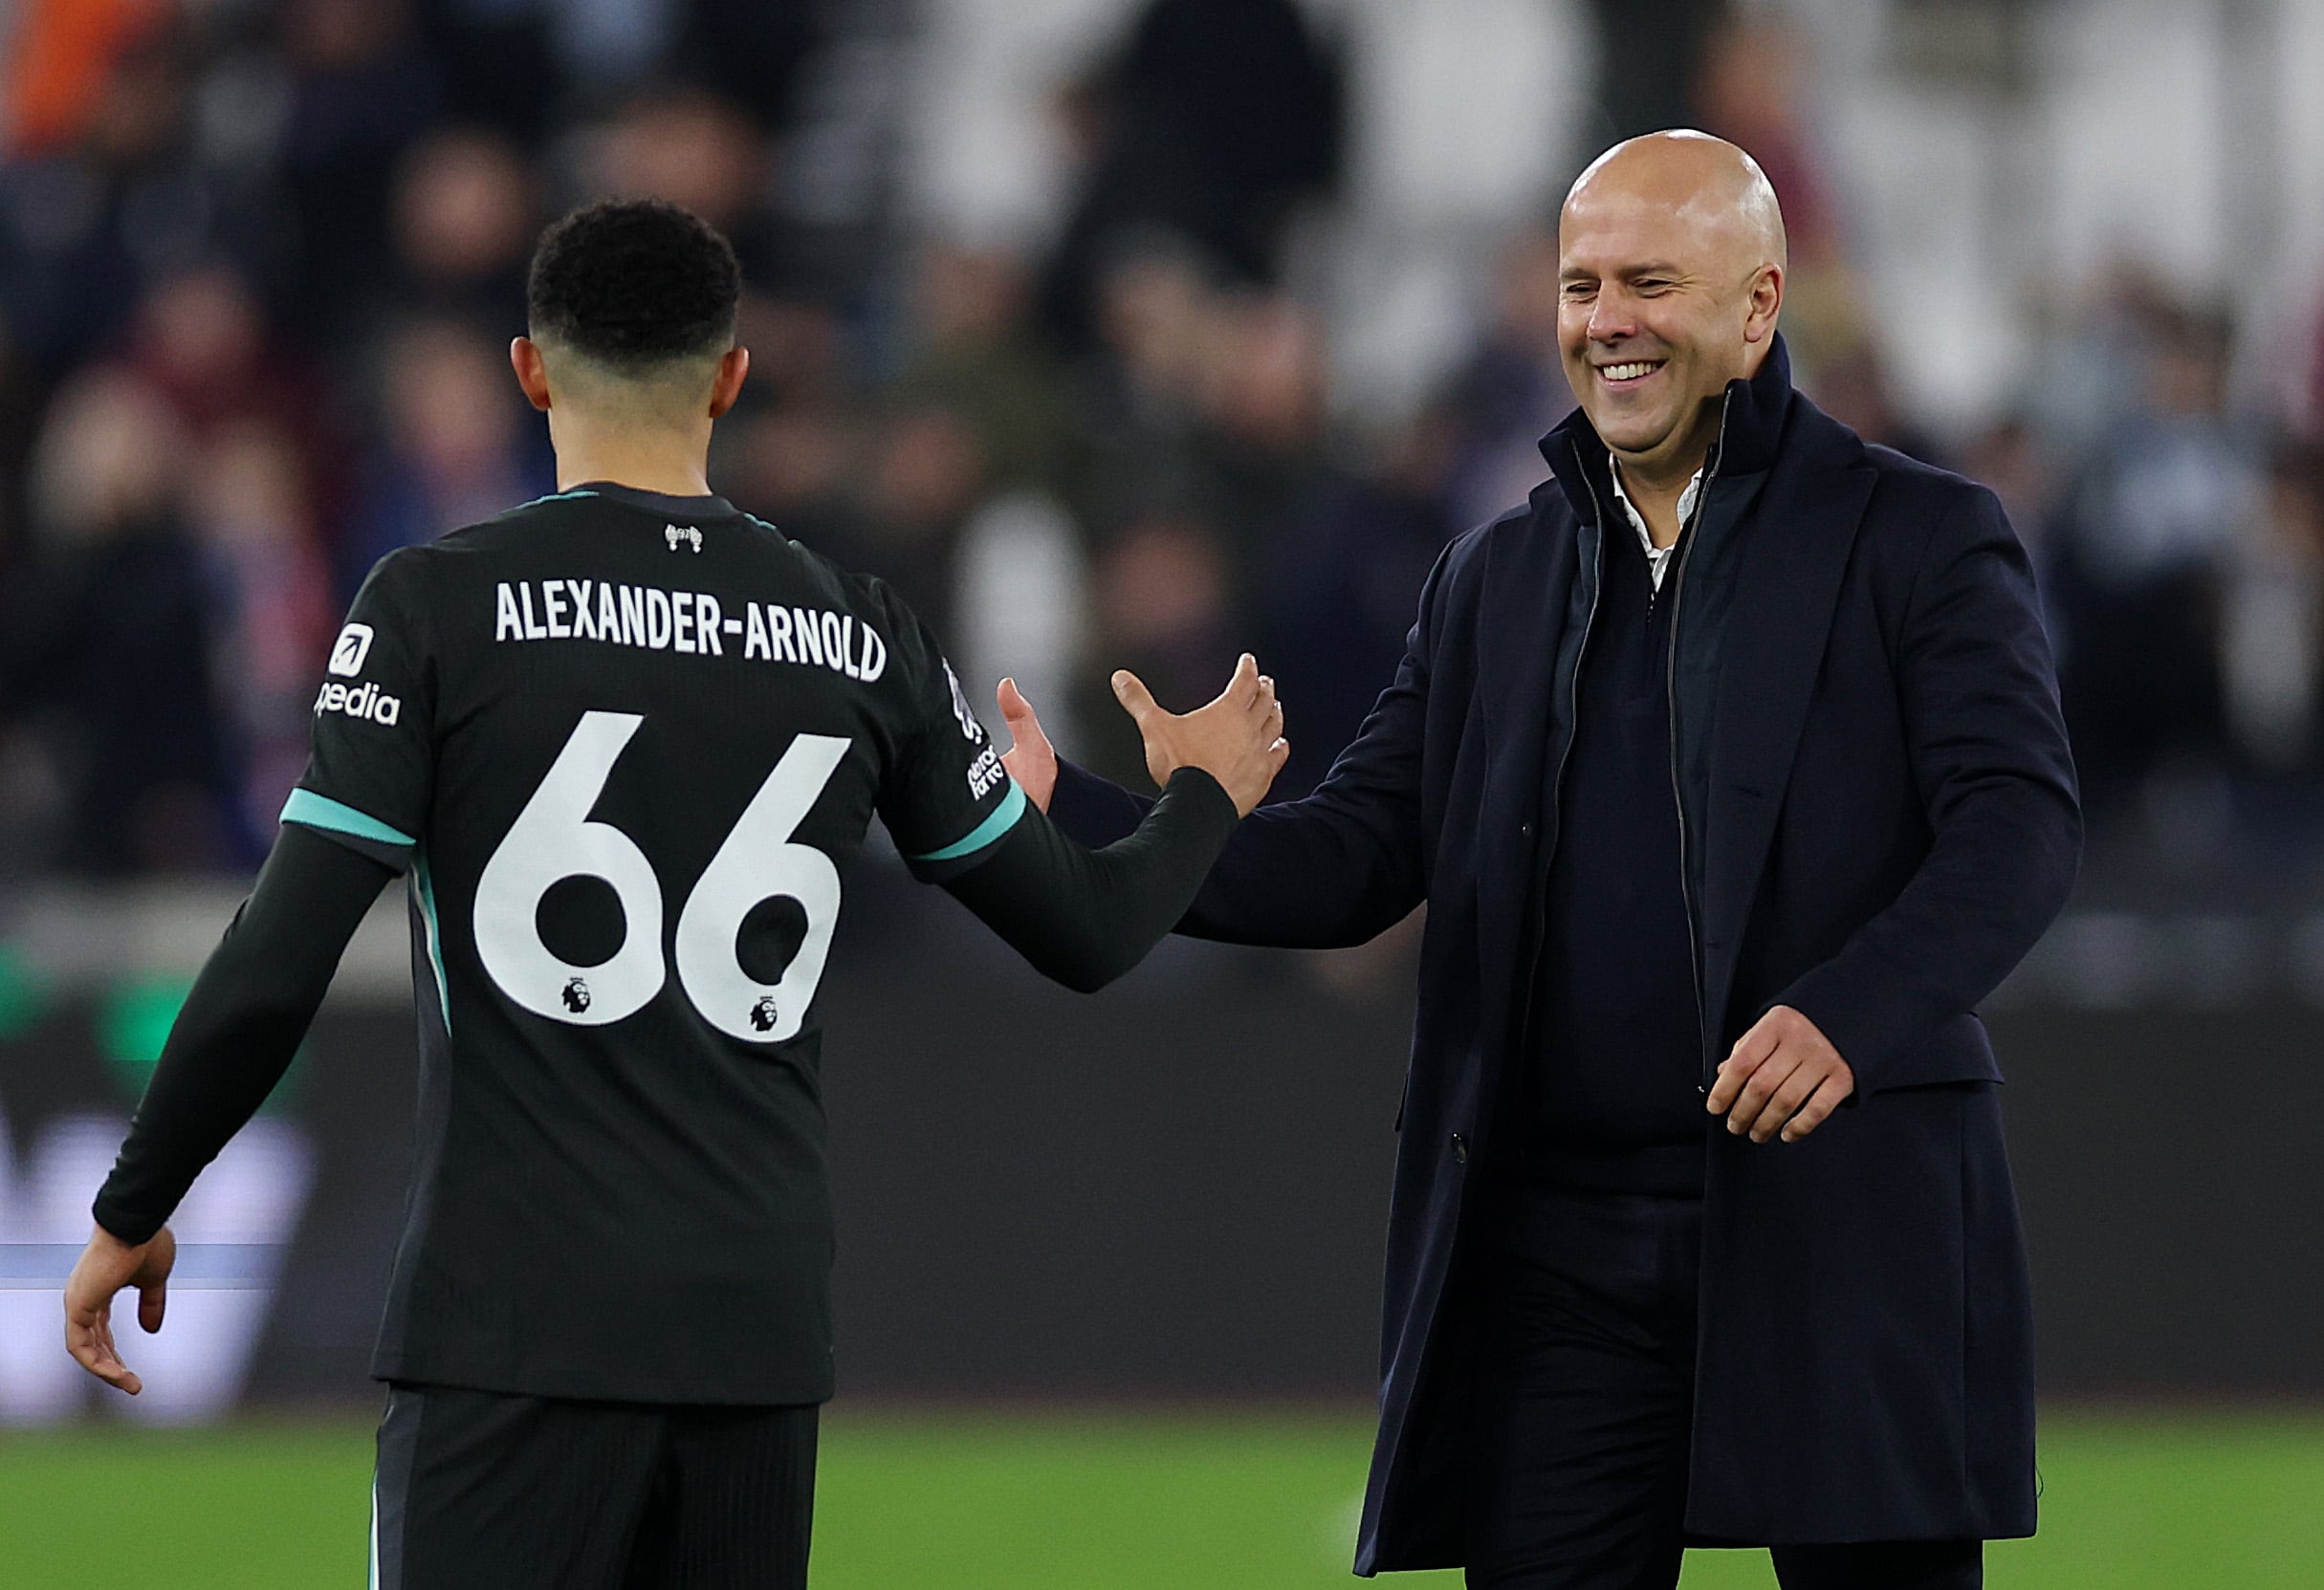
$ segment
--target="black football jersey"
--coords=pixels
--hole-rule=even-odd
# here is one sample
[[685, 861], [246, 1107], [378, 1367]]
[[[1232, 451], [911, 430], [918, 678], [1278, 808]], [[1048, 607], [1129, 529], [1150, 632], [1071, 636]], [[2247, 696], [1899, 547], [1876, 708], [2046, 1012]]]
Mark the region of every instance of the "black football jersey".
[[876, 812], [915, 874], [932, 880], [975, 865], [1026, 807], [928, 630], [881, 582], [850, 574], [716, 497], [678, 497], [595, 484], [536, 502], [377, 565], [332, 650], [314, 711], [314, 756], [283, 816], [408, 871], [421, 1053], [415, 1175], [374, 1369], [383, 1378], [540, 1395], [665, 1402], [808, 1403], [832, 1392], [829, 1278], [833, 1249], [820, 1087], [817, 992], [843, 902], [842, 873]]

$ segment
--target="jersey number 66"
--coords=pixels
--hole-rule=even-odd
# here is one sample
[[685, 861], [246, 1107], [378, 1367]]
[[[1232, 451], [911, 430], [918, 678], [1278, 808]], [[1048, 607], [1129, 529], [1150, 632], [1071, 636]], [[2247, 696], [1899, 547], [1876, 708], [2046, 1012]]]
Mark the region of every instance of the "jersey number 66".
[[[615, 763], [645, 719], [635, 713], [586, 712], [480, 875], [474, 911], [475, 943], [485, 969], [509, 999], [538, 1015], [579, 1026], [607, 1026], [641, 1011], [665, 986], [663, 889], [648, 859], [629, 837], [609, 823], [588, 819]], [[700, 877], [680, 913], [673, 946], [679, 983], [702, 1018], [732, 1037], [757, 1044], [780, 1043], [799, 1033], [824, 968], [841, 901], [840, 877], [829, 857], [791, 839], [850, 748], [846, 738], [800, 733], [786, 750]], [[625, 919], [623, 943], [610, 958], [595, 967], [573, 966], [554, 954], [540, 939], [537, 912], [551, 887], [571, 877], [596, 877], [616, 890]], [[761, 902], [780, 896], [799, 903], [807, 925], [797, 952], [778, 982], [761, 984], [741, 967], [735, 946], [744, 918]]]

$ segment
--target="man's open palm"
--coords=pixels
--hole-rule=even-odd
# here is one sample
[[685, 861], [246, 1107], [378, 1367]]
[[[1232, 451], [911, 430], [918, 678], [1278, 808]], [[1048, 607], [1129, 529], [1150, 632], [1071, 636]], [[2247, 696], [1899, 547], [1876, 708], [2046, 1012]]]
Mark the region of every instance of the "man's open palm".
[[[1224, 690], [1210, 703], [1181, 715], [1161, 708], [1137, 675], [1122, 669], [1111, 676], [1114, 694], [1140, 728], [1150, 775], [1162, 786], [1180, 766], [1196, 766], [1213, 774], [1245, 816], [1258, 805], [1287, 758], [1289, 748], [1282, 733], [1283, 719], [1271, 678], [1260, 673], [1255, 660], [1245, 653]], [[1058, 769], [1055, 751], [1032, 707], [1011, 679], [1000, 681], [996, 700], [1014, 742], [1003, 757], [1004, 766], [1029, 800], [1045, 813], [1054, 791]]]

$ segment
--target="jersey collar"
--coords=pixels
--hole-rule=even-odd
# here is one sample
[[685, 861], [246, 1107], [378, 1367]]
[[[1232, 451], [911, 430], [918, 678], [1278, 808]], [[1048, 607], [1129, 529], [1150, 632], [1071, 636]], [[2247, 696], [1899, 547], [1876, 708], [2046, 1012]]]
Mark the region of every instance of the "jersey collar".
[[589, 481], [559, 494], [565, 497], [586, 494], [628, 504], [655, 514], [687, 519], [703, 519], [734, 515], [738, 512], [728, 500], [718, 495], [675, 495], [652, 491], [606, 481]]

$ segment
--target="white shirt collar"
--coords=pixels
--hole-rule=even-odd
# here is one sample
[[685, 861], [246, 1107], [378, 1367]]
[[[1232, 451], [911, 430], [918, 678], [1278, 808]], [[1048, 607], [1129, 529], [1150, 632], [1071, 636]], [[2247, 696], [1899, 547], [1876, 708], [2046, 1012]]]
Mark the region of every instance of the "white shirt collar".
[[[1677, 546], [1657, 547], [1643, 517], [1634, 506], [1624, 489], [1619, 463], [1609, 450], [1609, 468], [1615, 498], [1637, 535], [1647, 555], [1653, 586], [1658, 593], [1670, 555]], [[1699, 467], [1682, 492], [1676, 507], [1681, 526], [1693, 515], [1705, 470]]]

